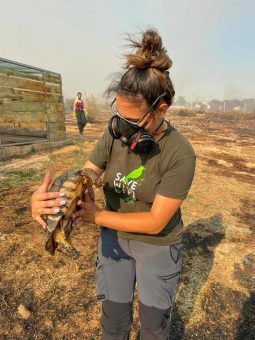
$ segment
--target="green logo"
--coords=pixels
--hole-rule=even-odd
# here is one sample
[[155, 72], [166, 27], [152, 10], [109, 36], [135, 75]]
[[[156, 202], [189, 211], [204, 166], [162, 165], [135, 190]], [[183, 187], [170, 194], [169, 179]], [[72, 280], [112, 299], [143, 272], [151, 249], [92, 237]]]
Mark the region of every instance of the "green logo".
[[140, 166], [136, 169], [132, 170], [129, 174], [122, 179], [122, 181], [124, 184], [128, 184], [127, 183], [129, 179], [133, 180], [137, 179], [142, 176], [142, 174], [145, 169], [146, 168], [142, 165]]
[[117, 173], [115, 178], [114, 180], [114, 184], [115, 192], [119, 193], [123, 193], [124, 197], [125, 198], [123, 198], [126, 204], [131, 204], [135, 202], [136, 200], [135, 192], [137, 187], [143, 180], [142, 176], [145, 169], [144, 165], [140, 165], [138, 168], [133, 170], [125, 176], [120, 173]]

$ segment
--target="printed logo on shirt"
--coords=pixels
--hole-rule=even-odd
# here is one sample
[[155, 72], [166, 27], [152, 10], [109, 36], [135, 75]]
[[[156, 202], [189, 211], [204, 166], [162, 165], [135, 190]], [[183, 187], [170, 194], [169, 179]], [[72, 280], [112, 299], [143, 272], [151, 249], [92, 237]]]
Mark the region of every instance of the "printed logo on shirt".
[[145, 166], [141, 165], [136, 169], [132, 170], [129, 174], [125, 176], [119, 172], [116, 175], [114, 180], [114, 184], [115, 192], [118, 193], [122, 193], [126, 195], [124, 199], [124, 201], [128, 204], [134, 203], [136, 200], [135, 192], [138, 185], [140, 185], [143, 180], [142, 176], [144, 171], [145, 171]]

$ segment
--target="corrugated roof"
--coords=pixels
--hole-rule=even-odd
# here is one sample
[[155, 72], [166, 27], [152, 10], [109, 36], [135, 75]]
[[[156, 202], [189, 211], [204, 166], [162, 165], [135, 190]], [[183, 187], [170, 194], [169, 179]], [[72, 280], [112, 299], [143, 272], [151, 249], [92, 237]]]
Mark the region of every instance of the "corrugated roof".
[[40, 68], [28, 65], [14, 61], [3, 58], [0, 57], [0, 67], [8, 68], [11, 69], [22, 72], [26, 73], [30, 73], [37, 74], [46, 73], [56, 75], [60, 75], [60, 74], [55, 72]]

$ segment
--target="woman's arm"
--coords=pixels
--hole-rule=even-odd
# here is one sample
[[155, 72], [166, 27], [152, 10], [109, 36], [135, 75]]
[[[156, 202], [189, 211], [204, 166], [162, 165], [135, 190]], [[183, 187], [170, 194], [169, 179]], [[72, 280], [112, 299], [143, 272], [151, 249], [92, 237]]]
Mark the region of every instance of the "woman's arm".
[[73, 107], [73, 111], [75, 111], [77, 100], [76, 98], [74, 101]]
[[75, 213], [74, 219], [81, 219], [87, 222], [94, 223], [98, 225], [102, 225], [110, 228], [122, 231], [129, 232], [153, 234], [158, 234], [165, 226], [180, 206], [183, 200], [168, 198], [157, 194], [152, 205], [150, 212], [132, 213], [121, 213], [102, 210], [96, 207], [93, 202], [90, 201], [88, 194], [86, 193], [85, 202], [79, 202], [82, 209]]

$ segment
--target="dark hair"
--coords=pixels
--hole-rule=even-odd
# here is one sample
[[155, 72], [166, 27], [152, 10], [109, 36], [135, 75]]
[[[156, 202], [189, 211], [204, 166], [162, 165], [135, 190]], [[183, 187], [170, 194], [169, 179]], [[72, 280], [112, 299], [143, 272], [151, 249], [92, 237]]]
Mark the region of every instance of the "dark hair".
[[124, 74], [119, 74], [111, 83], [106, 92], [109, 95], [113, 93], [117, 94], [121, 94], [133, 97], [137, 99], [144, 99], [150, 107], [156, 99], [165, 92], [164, 101], [170, 106], [172, 103], [175, 92], [170, 78], [168, 69], [172, 66], [172, 62], [167, 53], [167, 51], [163, 46], [161, 37], [155, 29], [149, 29], [142, 33], [142, 37], [141, 42], [128, 34], [128, 46], [132, 48], [132, 53], [126, 54], [124, 56], [126, 62], [124, 67], [126, 70]]

